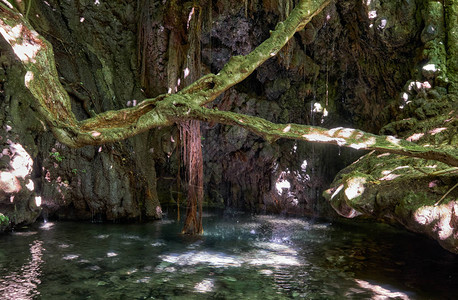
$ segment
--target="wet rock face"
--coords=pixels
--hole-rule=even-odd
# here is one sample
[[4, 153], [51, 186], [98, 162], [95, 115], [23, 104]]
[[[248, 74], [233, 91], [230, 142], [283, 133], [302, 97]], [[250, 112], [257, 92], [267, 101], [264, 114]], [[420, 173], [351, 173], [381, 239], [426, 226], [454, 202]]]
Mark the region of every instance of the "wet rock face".
[[[136, 1], [108, 2], [78, 1], [80, 2], [45, 3], [36, 8], [38, 13], [47, 17], [45, 22], [37, 21], [37, 27], [43, 29], [44, 36], [58, 46], [54, 48], [59, 71], [64, 85], [74, 101], [73, 107], [77, 117], [83, 119], [106, 110], [117, 109], [135, 105], [144, 98], [138, 81], [136, 36], [137, 32]], [[152, 137], [138, 136], [127, 141], [99, 147], [85, 147], [81, 149], [69, 149], [50, 138], [40, 140], [40, 146], [43, 150], [38, 158], [42, 164], [40, 172], [43, 185], [43, 192], [50, 197], [43, 203], [49, 214], [55, 214], [63, 218], [94, 218], [104, 220], [137, 220], [142, 217], [161, 218], [161, 212], [156, 190], [154, 159], [151, 155]]]
[[[426, 14], [424, 1], [337, 1], [318, 15], [281, 50], [279, 54], [262, 65], [246, 80], [221, 96], [214, 105], [221, 109], [261, 116], [271, 121], [286, 123], [290, 122], [331, 127], [343, 126], [356, 127], [376, 133], [383, 127], [386, 133], [395, 133], [400, 128], [407, 128], [417, 121], [437, 114], [437, 105], [422, 105], [432, 97], [441, 98], [445, 89], [435, 69], [420, 64], [436, 58], [435, 50], [443, 30], [435, 17]], [[184, 54], [190, 38], [186, 27], [193, 3], [185, 2], [176, 8], [163, 1], [50, 1], [33, 5], [34, 25], [53, 45], [63, 85], [72, 97], [74, 112], [80, 120], [103, 111], [134, 105], [143, 99], [168, 91], [173, 64], [172, 56]], [[178, 136], [172, 127], [154, 130], [122, 143], [72, 150], [57, 143], [32, 112], [13, 104], [29, 97], [22, 95], [20, 67], [3, 76], [15, 76], [8, 88], [11, 96], [2, 109], [5, 120], [10, 118], [14, 130], [23, 119], [32, 120], [13, 142], [29, 147], [35, 165], [30, 176], [36, 179], [35, 193], [43, 198], [43, 206], [48, 214], [68, 218], [137, 219], [142, 215], [160, 217], [159, 199], [165, 204], [181, 191], [176, 186], [180, 157], [177, 147]], [[282, 140], [271, 145], [240, 128], [208, 124], [203, 124], [203, 145], [206, 194], [210, 204], [256, 211], [285, 212], [304, 214], [330, 214], [329, 207], [319, 196], [340, 169], [352, 162], [360, 154], [335, 147], [321, 146]], [[269, 36], [269, 31], [290, 13], [294, 1], [201, 1], [200, 5], [202, 21], [201, 33], [202, 73], [218, 72], [231, 56], [247, 54]], [[398, 109], [404, 90], [410, 100], [415, 96], [415, 105], [405, 109], [416, 113], [415, 119], [404, 120], [404, 112]], [[433, 89], [410, 89], [405, 83], [412, 82], [439, 84]], [[11, 120], [8, 105], [22, 114]], [[8, 172], [9, 156], [0, 161]], [[417, 55], [426, 42], [430, 50]], [[155, 63], [146, 63], [139, 58], [147, 56]], [[425, 93], [429, 97], [416, 97]], [[389, 123], [395, 118], [399, 123]]]
[[[137, 137], [125, 142], [99, 147], [87, 147], [80, 149], [70, 149], [56, 141], [35, 111], [33, 101], [23, 86], [23, 72], [2, 40], [1, 48], [1, 101], [0, 114], [2, 129], [0, 143], [8, 154], [2, 156], [0, 170], [6, 179], [2, 184], [2, 212], [9, 218], [11, 226], [33, 222], [42, 210], [43, 217], [56, 217], [64, 219], [123, 220], [137, 220], [143, 217], [158, 218], [162, 215], [156, 192], [154, 160], [148, 151], [153, 143], [153, 137]], [[84, 119], [102, 111], [136, 105], [143, 96], [136, 80], [136, 37], [135, 0], [115, 4], [90, 1], [68, 2], [49, 1], [38, 3], [31, 8], [31, 15], [40, 16], [33, 20], [34, 27], [52, 43], [61, 82], [71, 97], [73, 109], [78, 119]], [[28, 175], [24, 178], [7, 176], [14, 173], [14, 163], [19, 154], [7, 152], [15, 149], [16, 145], [23, 146], [32, 162]], [[41, 203], [40, 210], [35, 205], [35, 197], [40, 197]], [[31, 191], [25, 188], [29, 181], [35, 183]]]
[[0, 144], [2, 148], [0, 155], [1, 166], [0, 167], [0, 212], [4, 219], [0, 221], [0, 231], [11, 229], [14, 224], [28, 224], [35, 221], [41, 212], [40, 205], [41, 199], [33, 193], [35, 184], [31, 177], [33, 166], [33, 162], [29, 154], [20, 143], [15, 143], [9, 138], [11, 129], [5, 125], [7, 130], [1, 130], [2, 141], [5, 138], [4, 142]]
[[[0, 231], [11, 229], [16, 224], [28, 224], [35, 221], [41, 211], [39, 205], [41, 200], [34, 192], [37, 182], [33, 175], [34, 165], [33, 156], [37, 151], [30, 132], [34, 130], [40, 131], [39, 124], [27, 102], [28, 94], [19, 91], [15, 97], [9, 92], [21, 84], [8, 78], [21, 78], [23, 74], [14, 62], [9, 61], [10, 54], [8, 50], [0, 52], [0, 131]], [[5, 44], [1, 40], [0, 49], [4, 49]]]
[[60, 144], [50, 140], [53, 144], [39, 144], [44, 148], [49, 148], [50, 152], [36, 158], [41, 162], [42, 186], [42, 192], [45, 196], [43, 206], [49, 215], [56, 215], [63, 218], [106, 220], [135, 219], [142, 213], [132, 191], [135, 184], [135, 178], [123, 168], [127, 162], [122, 160], [116, 148], [103, 146], [98, 148], [90, 147], [75, 150], [71, 150]]
[[458, 193], [453, 187], [457, 181], [457, 174], [444, 164], [416, 159], [402, 158], [395, 155], [379, 154], [372, 154], [366, 156], [355, 164], [345, 169], [337, 176], [330, 189], [323, 194], [330, 202], [335, 210], [341, 215], [348, 218], [352, 218], [362, 215], [400, 224], [412, 231], [426, 235], [438, 241], [441, 246], [454, 253], [458, 253], [458, 229], [457, 224], [458, 216], [457, 211], [458, 205], [456, 201]]
[[[274, 122], [295, 122], [331, 127], [342, 126], [357, 127], [376, 133], [396, 113], [388, 109], [396, 100], [400, 91], [409, 78], [416, 59], [412, 54], [420, 42], [421, 23], [416, 16], [419, 12], [417, 2], [389, 3], [374, 1], [363, 3], [356, 1], [342, 1], [331, 5], [311, 21], [302, 32], [298, 33], [278, 55], [264, 64], [248, 79], [223, 96], [217, 104], [219, 109], [226, 109], [264, 117]], [[205, 132], [204, 154], [207, 162], [207, 184], [221, 199], [228, 199], [227, 204], [253, 210], [282, 211], [310, 213], [327, 211], [317, 199], [336, 172], [357, 155], [331, 147], [322, 147], [286, 141], [269, 145], [244, 131], [217, 126]], [[280, 18], [285, 15], [285, 8], [270, 1], [270, 5], [246, 12], [243, 6], [228, 10], [230, 19], [225, 14], [213, 15], [213, 29], [205, 34], [203, 40], [203, 59], [207, 64], [212, 61], [211, 70], [218, 71], [226, 61], [224, 57], [228, 55], [244, 54], [248, 49], [252, 49], [268, 36], [266, 29], [273, 28]], [[240, 29], [251, 37], [246, 39], [236, 35]], [[269, 155], [263, 157], [263, 148]], [[247, 15], [255, 19], [246, 20]], [[241, 24], [236, 29], [233, 24]], [[380, 57], [390, 57], [386, 61]]]
[[[400, 224], [408, 229], [425, 235], [437, 240], [440, 245], [451, 252], [458, 253], [457, 199], [458, 193], [456, 184], [458, 180], [457, 170], [445, 164], [421, 159], [414, 159], [386, 153], [371, 152], [340, 172], [324, 195], [340, 215], [351, 218], [361, 215]], [[458, 143], [456, 132], [458, 124], [454, 108], [458, 102], [458, 96], [452, 93], [446, 94], [445, 89], [440, 86], [431, 86], [429, 81], [408, 81], [402, 96], [405, 101], [401, 102], [397, 118], [382, 128], [381, 133], [391, 134], [422, 145], [429, 145], [444, 151], [455, 151]]]
[[326, 13], [321, 27], [318, 18], [316, 27], [321, 28], [320, 35], [311, 46], [315, 55], [311, 57], [328, 57], [321, 70], [328, 73], [329, 91], [335, 93], [333, 100], [338, 113], [348, 119], [356, 126], [364, 130], [377, 133], [380, 128], [388, 122], [391, 115], [387, 108], [397, 96], [398, 92], [409, 78], [416, 59], [413, 54], [418, 46], [421, 26], [416, 20], [417, 11], [415, 2], [403, 2], [399, 4], [392, 2], [368, 1], [366, 2], [340, 1]]

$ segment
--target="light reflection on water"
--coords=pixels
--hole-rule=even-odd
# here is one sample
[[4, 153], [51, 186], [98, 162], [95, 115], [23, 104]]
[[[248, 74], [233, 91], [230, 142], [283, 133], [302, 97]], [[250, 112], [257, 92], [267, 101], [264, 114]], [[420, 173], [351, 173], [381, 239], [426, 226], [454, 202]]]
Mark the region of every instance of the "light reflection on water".
[[[0, 276], [0, 294], [3, 299], [30, 299], [40, 294], [37, 288], [41, 282], [40, 278], [41, 274], [41, 265], [43, 262], [42, 258], [43, 252], [43, 242], [39, 240], [34, 240], [30, 246], [30, 257], [26, 263], [21, 266], [20, 270], [17, 270], [9, 272], [2, 272]], [[21, 235], [25, 237], [29, 235]]]
[[315, 222], [310, 220], [269, 216], [218, 215], [209, 214], [204, 220], [205, 233], [200, 238], [180, 235], [181, 224], [171, 219], [147, 224], [113, 224], [47, 223], [37, 229], [0, 236], [0, 299], [230, 299], [288, 299], [292, 298], [313, 299], [451, 299], [458, 291], [458, 260], [431, 242], [386, 226], [370, 224], [352, 225]]

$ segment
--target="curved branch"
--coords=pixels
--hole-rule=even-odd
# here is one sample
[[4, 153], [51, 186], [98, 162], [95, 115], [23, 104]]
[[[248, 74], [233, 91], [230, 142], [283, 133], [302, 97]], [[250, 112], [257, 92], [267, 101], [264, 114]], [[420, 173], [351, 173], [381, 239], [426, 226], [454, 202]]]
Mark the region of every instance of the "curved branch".
[[330, 0], [302, 0], [292, 12], [284, 23], [279, 23], [269, 38], [248, 55], [232, 57], [220, 73], [206, 75], [175, 95], [162, 95], [154, 99], [145, 100], [135, 107], [114, 111], [108, 111], [81, 122], [77, 121], [71, 109], [70, 98], [59, 81], [54, 59], [52, 45], [36, 32], [25, 18], [6, 1], [2, 0], [0, 4], [0, 32], [4, 38], [8, 42], [26, 70], [25, 85], [38, 102], [40, 112], [51, 127], [56, 137], [64, 143], [72, 147], [79, 147], [92, 144], [101, 144], [124, 139], [135, 135], [151, 128], [173, 124], [176, 120], [186, 116], [178, 116], [175, 106], [184, 101], [195, 104], [202, 105], [212, 101], [223, 92], [247, 77], [260, 65], [266, 60], [276, 54], [298, 30], [302, 29], [308, 21], [330, 3]]
[[54, 59], [54, 55], [51, 44], [39, 35], [22, 15], [3, 1], [0, 5], [0, 33], [11, 46], [13, 51], [22, 63], [26, 71], [24, 82], [25, 86], [29, 89], [38, 102], [43, 115], [48, 122], [63, 122], [74, 125], [76, 120], [71, 110], [70, 99], [59, 81]]
[[271, 31], [271, 36], [257, 47], [257, 48], [247, 55], [243, 56], [233, 56], [218, 74], [210, 74], [201, 78], [181, 91], [180, 94], [193, 94], [193, 103], [200, 105], [204, 105], [213, 101], [226, 90], [247, 78], [251, 74], [262, 64], [270, 58], [275, 56], [283, 48], [296, 32], [302, 30], [309, 21], [331, 3], [331, 0], [310, 0], [306, 1], [302, 0], [296, 6], [286, 20], [278, 23], [274, 31]]
[[279, 23], [269, 38], [248, 55], [232, 57], [219, 73], [204, 76], [177, 94], [165, 94], [153, 99], [146, 99], [135, 107], [113, 111], [108, 111], [83, 121], [78, 121], [71, 110], [70, 99], [59, 81], [55, 65], [53, 51], [51, 45], [33, 29], [21, 14], [5, 4], [5, 0], [0, 1], [0, 33], [11, 46], [16, 55], [21, 61], [26, 71], [25, 84], [39, 104], [39, 110], [52, 129], [56, 137], [62, 142], [73, 147], [101, 144], [117, 141], [130, 137], [154, 127], [171, 125], [179, 120], [194, 119], [241, 126], [263, 137], [270, 142], [280, 138], [285, 138], [332, 144], [358, 149], [375, 150], [440, 161], [453, 166], [458, 166], [457, 151], [446, 152], [421, 146], [389, 136], [379, 136], [354, 129], [344, 128], [326, 129], [307, 125], [289, 124], [275, 124], [261, 118], [209, 109], [203, 107], [229, 88], [245, 79], [258, 67], [269, 58], [275, 56], [278, 52], [298, 30], [302, 29], [311, 19], [330, 3], [330, 0], [302, 0], [284, 22]]
[[273, 142], [279, 138], [283, 138], [313, 142], [331, 144], [361, 150], [373, 150], [431, 160], [436, 160], [452, 166], [458, 166], [458, 150], [449, 150], [448, 152], [436, 149], [422, 146], [391, 136], [386, 136], [376, 135], [356, 129], [339, 127], [331, 129], [308, 125], [294, 124], [276, 124], [268, 121], [262, 118], [237, 113], [202, 107], [194, 107], [190, 114], [194, 118], [198, 119], [202, 121], [216, 122], [229, 125], [237, 125], [246, 129], [262, 137], [268, 141]]

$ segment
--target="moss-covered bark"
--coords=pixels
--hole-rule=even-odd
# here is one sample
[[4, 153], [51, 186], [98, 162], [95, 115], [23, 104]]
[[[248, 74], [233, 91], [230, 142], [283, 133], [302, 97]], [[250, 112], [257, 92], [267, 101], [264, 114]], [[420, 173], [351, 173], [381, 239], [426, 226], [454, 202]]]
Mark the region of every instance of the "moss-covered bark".
[[190, 114], [195, 115], [195, 117], [204, 121], [214, 121], [226, 124], [237, 125], [247, 129], [263, 137], [267, 140], [272, 142], [280, 138], [285, 138], [312, 142], [332, 144], [344, 147], [348, 147], [360, 150], [374, 150], [415, 157], [431, 160], [437, 160], [453, 166], [458, 166], [457, 155], [457, 151], [452, 149], [445, 151], [422, 146], [391, 136], [376, 135], [355, 129], [338, 127], [340, 128], [327, 129], [315, 126], [295, 124], [275, 124], [261, 118], [223, 111], [208, 109], [204, 107], [190, 111]]
[[312, 126], [289, 124], [273, 124], [263, 119], [245, 115], [208, 109], [202, 106], [212, 101], [229, 88], [245, 79], [258, 67], [269, 58], [276, 55], [295, 33], [300, 30], [318, 13], [329, 4], [328, 0], [310, 0], [300, 2], [284, 22], [280, 22], [269, 38], [248, 55], [232, 57], [219, 73], [206, 75], [176, 94], [165, 94], [153, 99], [145, 100], [135, 107], [114, 111], [108, 111], [83, 121], [77, 121], [71, 110], [69, 98], [59, 81], [55, 68], [52, 47], [46, 40], [35, 32], [27, 20], [11, 6], [1, 3], [0, 10], [2, 28], [0, 32], [10, 45], [26, 69], [25, 84], [39, 104], [39, 108], [44, 118], [51, 126], [56, 137], [62, 142], [73, 147], [100, 144], [116, 141], [132, 136], [154, 127], [171, 125], [177, 122], [194, 118], [202, 120], [242, 126], [272, 141], [279, 138], [285, 138], [335, 144], [358, 149], [375, 150], [441, 161], [452, 166], [458, 166], [457, 150], [437, 150], [430, 147], [422, 147], [410, 142], [389, 137], [372, 135], [358, 130], [339, 128], [329, 130]]
[[445, 12], [446, 35], [447, 45], [447, 66], [448, 78], [450, 82], [449, 89], [449, 93], [458, 93], [458, 0], [444, 0]]
[[423, 234], [437, 240], [443, 247], [452, 252], [458, 253], [458, 229], [456, 225], [458, 220], [457, 201], [458, 191], [455, 186], [458, 178], [458, 168], [449, 168], [444, 164], [409, 158], [383, 154], [369, 153], [350, 166], [340, 172], [331, 186], [323, 195], [339, 214], [347, 218], [353, 218], [362, 215], [391, 223], [395, 222], [401, 224], [409, 230]]

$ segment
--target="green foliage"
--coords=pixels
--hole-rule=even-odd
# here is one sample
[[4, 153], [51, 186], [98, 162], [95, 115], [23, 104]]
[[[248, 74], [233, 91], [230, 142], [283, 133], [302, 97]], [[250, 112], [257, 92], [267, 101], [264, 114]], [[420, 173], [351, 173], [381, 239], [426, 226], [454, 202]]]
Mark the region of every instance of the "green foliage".
[[83, 173], [83, 174], [87, 172], [86, 169], [83, 169], [79, 170], [75, 168], [70, 171], [76, 175], [79, 173], [77, 172]]
[[7, 226], [9, 223], [10, 222], [9, 217], [4, 215], [5, 214], [0, 213], [0, 226]]
[[54, 158], [57, 162], [62, 162], [65, 157], [63, 156], [58, 152], [50, 152], [49, 156]]
[[87, 172], [86, 169], [79, 170], [75, 168], [76, 169], [72, 169], [72, 173], [76, 175], [79, 173], [77, 172], [85, 174]]

